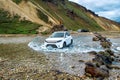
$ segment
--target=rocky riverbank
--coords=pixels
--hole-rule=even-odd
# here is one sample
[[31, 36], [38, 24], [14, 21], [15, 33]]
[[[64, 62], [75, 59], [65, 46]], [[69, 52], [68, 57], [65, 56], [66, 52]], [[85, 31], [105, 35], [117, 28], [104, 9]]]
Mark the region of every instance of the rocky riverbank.
[[[111, 80], [118, 79], [120, 78], [119, 74], [120, 76], [120, 73], [116, 74], [115, 73], [116, 77], [114, 78], [110, 78], [110, 74], [111, 70], [115, 69], [116, 68], [112, 66], [112, 64], [117, 58], [120, 62], [120, 56], [113, 54], [115, 53], [111, 50], [112, 42], [110, 42], [110, 40], [105, 37], [104, 37], [101, 35], [97, 33], [93, 34], [96, 36], [94, 38], [93, 36], [93, 41], [100, 41], [100, 45], [104, 48], [104, 51], [97, 52], [93, 51], [88, 53], [95, 55], [95, 59], [94, 57], [91, 62], [86, 62], [86, 67], [85, 69], [86, 75], [97, 78], [101, 80], [105, 79], [106, 78], [111, 79], [109, 80], [113, 79]], [[120, 69], [119, 65], [117, 68]]]
[[[120, 78], [120, 56], [119, 51], [115, 53], [111, 47], [115, 47], [113, 46], [114, 44], [116, 48], [116, 44], [112, 43], [110, 43], [110, 45], [105, 44], [110, 42], [109, 41], [108, 38], [106, 38], [101, 41], [101, 40], [96, 42], [92, 41], [92, 38], [95, 36], [92, 34], [87, 33], [87, 34], [82, 33], [76, 34], [77, 33], [73, 34], [74, 38], [79, 38], [75, 40], [76, 42], [79, 41], [79, 43], [75, 43], [73, 46], [77, 46], [74, 51], [70, 53], [65, 51], [66, 52], [48, 52], [36, 51], [28, 47], [28, 43], [33, 40], [36, 36], [35, 35], [29, 36], [9, 36], [3, 37], [5, 36], [0, 37], [0, 79], [3, 80], [119, 80]], [[103, 46], [104, 47], [102, 51], [94, 51], [94, 50], [90, 52], [75, 52], [79, 49], [83, 49], [85, 46], [85, 49], [89, 49], [89, 47], [99, 46], [98, 45], [100, 42], [102, 46], [102, 41], [103, 42], [105, 43]], [[43, 42], [46, 37], [44, 36], [40, 36], [40, 43]], [[86, 42], [88, 41], [94, 42], [89, 44], [89, 42], [88, 43], [89, 45], [80, 42]], [[104, 37], [103, 33], [101, 36]], [[72, 51], [72, 47], [70, 48]], [[81, 39], [80, 41], [78, 40]], [[82, 44], [80, 45], [77, 44]], [[83, 47], [81, 48], [78, 47]]]

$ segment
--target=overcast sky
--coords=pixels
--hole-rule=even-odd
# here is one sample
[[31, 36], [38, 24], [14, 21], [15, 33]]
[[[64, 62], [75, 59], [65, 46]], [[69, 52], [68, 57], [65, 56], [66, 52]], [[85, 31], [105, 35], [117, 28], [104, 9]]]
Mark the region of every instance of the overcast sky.
[[82, 5], [88, 9], [92, 10], [93, 11], [100, 16], [106, 17], [106, 18], [114, 20], [119, 19], [120, 21], [120, 0], [68, 0], [71, 1], [76, 2], [80, 4], [81, 5]]

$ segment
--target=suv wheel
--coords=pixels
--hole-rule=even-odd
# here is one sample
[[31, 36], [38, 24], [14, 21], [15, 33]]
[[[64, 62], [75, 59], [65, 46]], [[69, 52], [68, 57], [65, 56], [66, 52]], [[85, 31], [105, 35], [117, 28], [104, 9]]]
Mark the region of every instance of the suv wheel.
[[63, 43], [63, 48], [66, 47], [66, 42]]
[[71, 41], [70, 45], [74, 44], [73, 43], [73, 39], [71, 39]]

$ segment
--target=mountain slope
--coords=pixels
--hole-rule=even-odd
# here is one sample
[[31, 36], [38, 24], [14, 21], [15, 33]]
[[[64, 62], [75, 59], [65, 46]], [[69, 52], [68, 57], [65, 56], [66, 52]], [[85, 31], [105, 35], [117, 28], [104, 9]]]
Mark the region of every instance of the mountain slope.
[[[106, 30], [119, 31], [120, 29], [120, 24], [119, 24], [116, 22], [106, 19], [102, 17], [100, 17], [94, 14], [92, 11], [88, 10], [82, 6], [79, 5], [75, 3], [67, 1], [68, 0], [0, 0], [0, 8], [6, 11], [8, 11], [11, 16], [15, 16], [16, 15], [20, 16], [18, 22], [21, 20], [27, 20], [32, 22], [33, 23], [41, 25], [43, 25], [38, 28], [36, 28], [38, 32], [47, 32], [56, 27], [56, 24], [58, 27], [56, 28], [63, 26], [70, 30], [85, 29], [87, 29], [91, 31], [101, 31]], [[0, 27], [4, 28], [1, 25], [0, 26]]]
[[120, 24], [111, 20], [109, 20], [103, 17], [101, 17], [97, 15], [93, 12], [89, 10], [86, 9], [86, 8], [75, 3], [71, 3], [75, 8], [81, 10], [82, 13], [86, 14], [89, 18], [87, 20], [93, 21], [97, 23], [102, 29], [107, 30], [112, 30], [110, 31], [114, 30], [112, 31], [116, 30], [114, 31], [118, 30], [119, 32], [120, 28]]

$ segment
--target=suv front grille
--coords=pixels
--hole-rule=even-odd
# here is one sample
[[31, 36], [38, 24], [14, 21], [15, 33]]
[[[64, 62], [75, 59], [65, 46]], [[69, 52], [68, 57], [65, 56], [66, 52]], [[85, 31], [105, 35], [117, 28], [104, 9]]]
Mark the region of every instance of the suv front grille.
[[57, 46], [53, 44], [50, 44], [46, 45], [46, 47], [50, 46], [54, 48], [57, 48]]

